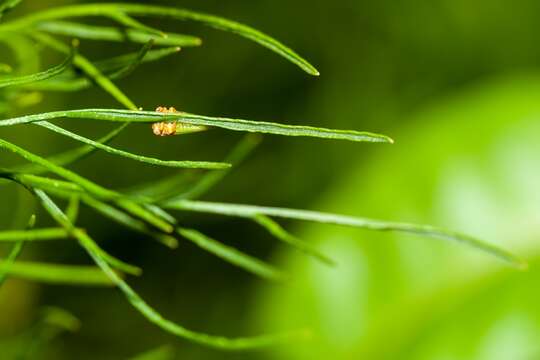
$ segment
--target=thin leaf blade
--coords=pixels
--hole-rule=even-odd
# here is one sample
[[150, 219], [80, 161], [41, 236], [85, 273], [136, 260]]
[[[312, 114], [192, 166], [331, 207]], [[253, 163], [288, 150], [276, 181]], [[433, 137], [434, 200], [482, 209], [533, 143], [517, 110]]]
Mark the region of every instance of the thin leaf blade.
[[244, 253], [237, 249], [219, 242], [205, 235], [198, 231], [191, 229], [180, 227], [176, 230], [181, 236], [191, 241], [201, 248], [224, 260], [249, 272], [268, 280], [275, 281], [284, 281], [287, 277], [284, 273], [272, 266], [258, 259]]
[[71, 64], [75, 55], [73, 49], [70, 54], [62, 63], [43, 71], [27, 75], [20, 76], [16, 76], [0, 77], [0, 88], [11, 86], [18, 86], [30, 83], [34, 83], [52, 78], [57, 76], [65, 71]]
[[52, 131], [75, 140], [92, 146], [109, 153], [141, 162], [159, 166], [164, 166], [168, 167], [181, 168], [212, 169], [225, 169], [231, 166], [225, 163], [197, 161], [167, 161], [135, 154], [126, 151], [120, 150], [97, 141], [92, 140], [79, 135], [47, 122], [45, 121], [35, 123], [38, 125]]
[[405, 223], [387, 222], [378, 220], [304, 210], [246, 205], [218, 203], [189, 200], [178, 200], [163, 204], [164, 208], [225, 215], [251, 219], [258, 215], [323, 223], [347, 226], [378, 231], [387, 231], [407, 233], [454, 241], [473, 247], [499, 259], [519, 269], [527, 269], [527, 263], [509, 252], [499, 247], [464, 234], [426, 225], [421, 225]]
[[217, 117], [211, 117], [180, 112], [166, 114], [153, 111], [132, 111], [108, 109], [82, 109], [76, 110], [60, 111], [22, 116], [0, 121], [0, 126], [8, 126], [62, 118], [72, 118], [120, 122], [129, 122], [152, 123], [176, 121], [192, 125], [214, 127], [235, 131], [274, 134], [274, 135], [310, 137], [359, 142], [393, 143], [392, 139], [384, 135], [353, 130], [338, 130], [306, 126], [287, 125], [276, 123], [248, 120]]
[[119, 13], [127, 14], [135, 16], [147, 16], [173, 18], [179, 20], [189, 20], [199, 22], [217, 29], [231, 32], [251, 40], [283, 57], [299, 67], [308, 74], [318, 76], [319, 72], [315, 67], [289, 47], [260, 31], [246, 25], [217, 16], [180, 8], [140, 4], [110, 3], [108, 4], [90, 4], [59, 7], [37, 13], [0, 25], [0, 31], [11, 31], [23, 29], [28, 26], [32, 26], [41, 22], [68, 18], [99, 15], [109, 17]]
[[37, 24], [37, 29], [56, 35], [62, 35], [84, 39], [104, 41], [121, 42], [128, 41], [139, 43], [146, 43], [151, 39], [155, 40], [156, 45], [166, 46], [183, 47], [200, 46], [202, 42], [200, 38], [194, 36], [167, 32], [167, 37], [156, 37], [148, 32], [130, 28], [126, 29], [120, 29], [116, 27], [98, 26], [65, 21], [50, 21]]
[[[48, 284], [61, 285], [92, 286], [114, 286], [114, 283], [102, 273], [99, 269], [94, 266], [84, 266], [66, 265], [36, 262], [26, 262], [18, 261], [11, 264], [7, 269], [7, 274], [14, 277]], [[0, 267], [6, 266], [5, 262], [0, 261]]]

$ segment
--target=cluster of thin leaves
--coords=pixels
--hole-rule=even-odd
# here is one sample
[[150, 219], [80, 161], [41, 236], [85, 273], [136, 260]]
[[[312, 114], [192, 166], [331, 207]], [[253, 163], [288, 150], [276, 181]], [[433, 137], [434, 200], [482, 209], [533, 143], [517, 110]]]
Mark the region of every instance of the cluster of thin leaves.
[[[168, 211], [196, 212], [244, 218], [259, 225], [277, 239], [326, 264], [333, 264], [332, 260], [309, 243], [299, 239], [282, 228], [273, 218], [282, 218], [350, 226], [365, 229], [411, 233], [456, 241], [477, 248], [518, 267], [526, 266], [523, 262], [504, 250], [469, 236], [430, 226], [390, 222], [302, 210], [207, 202], [196, 200], [223, 178], [231, 167], [241, 162], [259, 142], [261, 133], [288, 136], [303, 136], [362, 142], [393, 142], [387, 136], [365, 132], [336, 130], [247, 120], [211, 117], [184, 113], [164, 113], [141, 110], [113, 81], [128, 75], [140, 65], [177, 53], [181, 47], [200, 46], [201, 40], [194, 36], [165, 32], [148, 26], [133, 18], [148, 16], [197, 21], [221, 30], [232, 32], [260, 44], [288, 60], [310, 75], [319, 75], [315, 68], [292, 50], [276, 40], [248, 26], [215, 16], [183, 9], [137, 4], [110, 3], [66, 6], [46, 10], [0, 23], [0, 39], [13, 53], [18, 64], [0, 64], [1, 109], [8, 109], [29, 93], [40, 91], [75, 91], [98, 85], [127, 109], [84, 109], [35, 114], [0, 120], [0, 126], [40, 126], [84, 144], [62, 153], [46, 157], [35, 154], [0, 137], [0, 149], [17, 154], [28, 162], [15, 168], [0, 168], [0, 178], [24, 187], [32, 194], [59, 226], [50, 228], [36, 228], [33, 217], [26, 229], [0, 231], [0, 242], [10, 242], [14, 244], [8, 257], [0, 263], [0, 283], [9, 275], [49, 283], [114, 286], [124, 294], [128, 302], [150, 321], [168, 332], [195, 342], [217, 348], [237, 350], [265, 346], [293, 338], [306, 337], [306, 331], [238, 338], [215, 336], [192, 331], [165, 318], [143, 300], [126, 282], [123, 274], [139, 275], [142, 269], [111, 256], [99, 247], [88, 232], [77, 226], [77, 214], [81, 203], [106, 217], [172, 248], [176, 246], [179, 238], [187, 239], [203, 249], [230, 263], [265, 279], [281, 281], [288, 276], [272, 265], [224, 244], [178, 222]], [[163, 121], [250, 133], [221, 162], [155, 159], [118, 149], [108, 144], [130, 124], [139, 122], [154, 123]], [[186, 180], [182, 173], [149, 184], [140, 184], [129, 191], [119, 192], [100, 185], [70, 170], [69, 165], [99, 150], [151, 165], [188, 169], [208, 169], [207, 173], [182, 193], [177, 190]], [[16, 261], [26, 242], [61, 240], [74, 237], [98, 266], [73, 266]], [[66, 43], [62, 36], [85, 40], [142, 43], [141, 51], [94, 62], [76, 51], [76, 42]], [[100, 139], [92, 140], [51, 123], [60, 118], [116, 122], [120, 125]], [[40, 72], [29, 59], [39, 58], [38, 47], [44, 47], [65, 55], [63, 63]], [[111, 26], [87, 25], [76, 21], [84, 16], [101, 16], [111, 20]], [[21, 1], [0, 1], [0, 18]], [[65, 199], [69, 204], [64, 211], [57, 204], [56, 199]]]

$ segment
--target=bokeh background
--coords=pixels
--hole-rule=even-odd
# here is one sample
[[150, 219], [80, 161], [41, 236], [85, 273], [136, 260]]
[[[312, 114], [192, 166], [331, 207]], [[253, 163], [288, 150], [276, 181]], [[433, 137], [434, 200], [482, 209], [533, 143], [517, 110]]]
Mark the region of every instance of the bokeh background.
[[[481, 360], [540, 359], [540, 295], [538, 262], [540, 239], [540, 53], [539, 41], [540, 2], [531, 0], [413, 0], [403, 1], [313, 0], [152, 1], [206, 11], [247, 23], [285, 42], [316, 65], [323, 75], [313, 79], [269, 51], [239, 37], [191, 23], [150, 22], [167, 30], [192, 33], [204, 38], [203, 47], [187, 49], [160, 62], [145, 65], [117, 84], [146, 110], [163, 104], [195, 113], [380, 132], [394, 137], [395, 145], [345, 143], [312, 139], [267, 136], [246, 162], [206, 195], [204, 199], [311, 209], [392, 220], [432, 224], [465, 232], [505, 247], [531, 261], [529, 272], [519, 272], [465, 246], [430, 239], [295, 222], [282, 222], [295, 234], [318, 245], [339, 264], [331, 269], [279, 244], [253, 224], [215, 216], [189, 216], [179, 212], [178, 218], [228, 244], [237, 246], [288, 271], [294, 279], [285, 284], [268, 284], [184, 242], [172, 252], [84, 209], [81, 222], [109, 252], [144, 267], [144, 276], [129, 281], [160, 312], [190, 328], [218, 334], [242, 335], [303, 327], [313, 328], [316, 340], [247, 353], [221, 353], [180, 340], [147, 323], [114, 289], [43, 286], [12, 278], [0, 290], [0, 358], [5, 359], [35, 323], [43, 306], [59, 306], [81, 320], [80, 330], [63, 334], [39, 348], [36, 359], [124, 359], [168, 343], [180, 359], [462, 359]], [[242, 135], [221, 131], [169, 138], [152, 137], [147, 126], [133, 126], [114, 142], [118, 147], [170, 159], [221, 159]], [[163, 177], [173, 172], [99, 153], [75, 165], [74, 169], [101, 184], [122, 188]], [[60, 109], [121, 106], [97, 88], [71, 94], [37, 93], [23, 100], [36, 103], [1, 117]], [[74, 143], [30, 126], [1, 131], [1, 135], [44, 155], [71, 148]], [[31, 199], [14, 187], [0, 188], [0, 228], [11, 228], [35, 210]], [[91, 264], [74, 242], [26, 246], [22, 259]], [[135, 50], [138, 46], [82, 41], [80, 52], [95, 60]], [[82, 1], [25, 1], [8, 19], [43, 8]], [[95, 139], [107, 131], [107, 124], [65, 124]], [[59, 55], [45, 53], [43, 67], [59, 62]], [[9, 62], [12, 55], [4, 48], [0, 49], [0, 62]], [[14, 163], [16, 159], [2, 154], [2, 166]], [[45, 215], [38, 211], [39, 225], [51, 224]]]

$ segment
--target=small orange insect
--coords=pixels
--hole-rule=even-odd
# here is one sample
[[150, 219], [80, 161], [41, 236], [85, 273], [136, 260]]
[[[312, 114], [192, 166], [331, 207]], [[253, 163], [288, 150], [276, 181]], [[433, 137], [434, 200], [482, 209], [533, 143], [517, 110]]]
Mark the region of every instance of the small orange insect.
[[[152, 129], [154, 134], [158, 136], [167, 136], [176, 134], [177, 124], [176, 120], [171, 122], [161, 122], [152, 124]], [[160, 106], [154, 111], [167, 114], [168, 113], [175, 113], [178, 111], [173, 107], [168, 108]]]
[[[207, 130], [207, 127], [182, 123], [178, 121], [171, 121], [169, 122], [160, 122], [152, 124], [152, 129], [154, 134], [158, 136], [167, 136], [180, 134], [197, 132]], [[166, 108], [168, 107], [158, 106], [155, 111], [165, 114], [180, 113], [173, 107]]]
[[177, 113], [178, 111], [173, 107], [168, 107], [170, 108], [160, 106], [158, 107], [157, 107], [155, 111], [157, 112], [166, 113]]

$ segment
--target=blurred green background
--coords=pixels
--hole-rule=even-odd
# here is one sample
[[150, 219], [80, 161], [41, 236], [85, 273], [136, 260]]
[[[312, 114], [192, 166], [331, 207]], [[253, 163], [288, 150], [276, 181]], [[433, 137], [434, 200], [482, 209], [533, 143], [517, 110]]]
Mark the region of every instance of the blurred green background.
[[[164, 315], [193, 329], [218, 334], [243, 335], [304, 327], [313, 328], [316, 340], [247, 353], [220, 353], [178, 339], [149, 324], [113, 289], [42, 286], [11, 278], [0, 290], [0, 359], [5, 359], [36, 320], [43, 305], [64, 308], [82, 321], [79, 331], [63, 334], [41, 348], [38, 359], [124, 359], [164, 344], [171, 344], [178, 359], [472, 359], [477, 360], [540, 359], [540, 274], [538, 269], [540, 242], [540, 53], [539, 42], [540, 2], [531, 0], [490, 0], [328, 1], [311, 0], [201, 1], [188, 0], [151, 2], [202, 10], [247, 23], [285, 42], [317, 66], [322, 77], [313, 79], [269, 51], [239, 37], [190, 23], [147, 22], [167, 30], [192, 33], [205, 39], [202, 47], [186, 49], [160, 62], [145, 65], [117, 84], [146, 110], [162, 105], [202, 114], [381, 132], [394, 137], [395, 145], [345, 143], [303, 138], [267, 137], [247, 161], [204, 197], [210, 200], [303, 208], [391, 220], [433, 224], [468, 233], [512, 250], [532, 262], [529, 272], [519, 272], [464, 246], [423, 238], [293, 222], [283, 222], [292, 232], [324, 249], [339, 265], [330, 269], [278, 244], [253, 224], [219, 217], [178, 214], [179, 219], [223, 241], [270, 261], [294, 275], [288, 284], [268, 284], [186, 243], [171, 252], [84, 209], [81, 222], [109, 252], [143, 267], [146, 274], [129, 282]], [[118, 147], [169, 159], [221, 159], [241, 136], [221, 131], [169, 138], [156, 138], [145, 125], [133, 126], [114, 142]], [[120, 188], [170, 175], [172, 170], [156, 168], [98, 153], [73, 167], [96, 182]], [[32, 95], [40, 101], [18, 113], [89, 107], [122, 107], [96, 88], [77, 93]], [[70, 141], [31, 127], [1, 130], [1, 135], [44, 155], [73, 147]], [[89, 260], [74, 242], [27, 245], [22, 259], [89, 264]], [[0, 188], [0, 227], [6, 230], [34, 211], [31, 198], [14, 187]], [[138, 46], [82, 41], [79, 51], [94, 60], [136, 50]], [[43, 8], [82, 1], [26, 1], [6, 19]], [[106, 132], [105, 124], [67, 125], [95, 139]], [[47, 53], [45, 66], [58, 62], [59, 56]], [[0, 62], [9, 62], [12, 56], [2, 47]], [[51, 224], [45, 215], [38, 211], [38, 224]], [[14, 163], [15, 158], [2, 155], [2, 166]]]

